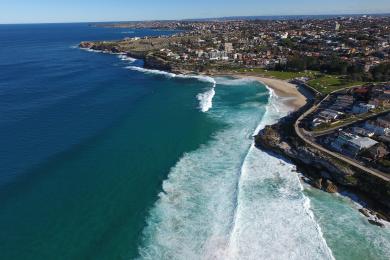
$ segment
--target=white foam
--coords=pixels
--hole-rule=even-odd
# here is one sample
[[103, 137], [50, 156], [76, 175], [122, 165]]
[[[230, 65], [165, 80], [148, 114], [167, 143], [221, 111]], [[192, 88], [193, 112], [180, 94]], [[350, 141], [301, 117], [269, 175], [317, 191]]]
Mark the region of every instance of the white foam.
[[[218, 100], [209, 116], [222, 120], [231, 127], [216, 134], [211, 142], [190, 153], [185, 154], [170, 172], [168, 179], [163, 184], [163, 192], [152, 211], [143, 234], [144, 242], [140, 249], [141, 258], [146, 259], [332, 259], [332, 255], [324, 240], [307, 203], [307, 199], [302, 192], [302, 187], [293, 166], [254, 148], [249, 137], [257, 126], [256, 122], [261, 121], [260, 128], [276, 120], [283, 115], [273, 109], [270, 103], [266, 117], [263, 117], [266, 105], [261, 108], [249, 106], [238, 109], [230, 109], [223, 106], [223, 100]], [[228, 91], [227, 87], [220, 86], [220, 92]]]
[[119, 57], [122, 61], [126, 61], [131, 62], [131, 63], [136, 61], [136, 59], [128, 56], [124, 53], [122, 53], [118, 55], [118, 59]]
[[217, 83], [222, 85], [229, 86], [239, 86], [254, 82], [258, 82], [257, 80], [250, 78], [235, 78], [221, 77], [217, 77], [216, 80]]
[[148, 74], [160, 75], [164, 76], [168, 78], [191, 79], [196, 79], [203, 82], [207, 82], [212, 84], [212, 87], [206, 91], [197, 95], [197, 99], [199, 100], [199, 107], [202, 112], [208, 112], [212, 107], [212, 101], [215, 95], [215, 88], [217, 84], [217, 83], [214, 78], [208, 76], [198, 75], [192, 75], [176, 74], [164, 71], [151, 69], [148, 69], [136, 66], [128, 66], [127, 68], [131, 70], [142, 72]]
[[212, 100], [216, 93], [215, 91], [215, 87], [213, 87], [213, 88], [203, 93], [198, 94], [197, 97], [200, 102], [199, 105], [202, 112], [208, 112], [212, 107]]
[[79, 48], [82, 50], [95, 53], [98, 53], [111, 54], [109, 51], [97, 50], [92, 49], [88, 48]]
[[113, 53], [109, 51], [96, 50], [88, 48], [81, 48], [77, 46], [77, 48], [78, 48], [85, 51], [96, 53], [102, 53], [106, 54], [117, 55], [117, 57], [123, 61], [127, 61], [131, 63], [135, 62], [136, 60], [137, 59], [127, 56], [127, 54], [122, 52], [123, 53]]
[[159, 70], [148, 69], [136, 66], [127, 66], [126, 68], [131, 70], [140, 72], [148, 74], [162, 75], [168, 77], [168, 78], [172, 78], [176, 76], [174, 73], [171, 73]]

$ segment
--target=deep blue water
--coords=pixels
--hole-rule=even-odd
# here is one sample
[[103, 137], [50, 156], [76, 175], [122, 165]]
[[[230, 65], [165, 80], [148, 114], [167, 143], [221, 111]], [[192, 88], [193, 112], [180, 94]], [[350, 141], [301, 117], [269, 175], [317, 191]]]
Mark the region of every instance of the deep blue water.
[[77, 48], [78, 42], [86, 40], [110, 40], [136, 36], [172, 34], [172, 31], [137, 30], [130, 32], [126, 30], [90, 27], [86, 24], [58, 24], [54, 25], [14, 25], [0, 26], [0, 227], [0, 259], [103, 259], [130, 258], [137, 255], [138, 242], [148, 210], [153, 204], [170, 169], [184, 152], [191, 151], [209, 139], [211, 134], [222, 126], [199, 111], [196, 95], [211, 85], [189, 79], [170, 81], [126, 69], [129, 64], [113, 55], [90, 53]]
[[172, 31], [134, 30], [90, 27], [86, 24], [53, 24], [49, 25], [0, 25], [0, 259], [132, 259], [138, 256], [145, 259], [332, 259], [332, 255], [338, 259], [388, 259], [390, 250], [390, 231], [370, 225], [350, 200], [306, 187], [302, 188], [294, 166], [254, 148], [252, 136], [258, 125], [272, 124], [289, 110], [259, 82], [226, 78], [186, 77], [140, 69], [141, 61], [124, 61], [113, 55], [89, 52], [76, 48], [79, 42], [89, 40], [112, 40], [136, 36], [172, 34]]
[[[144, 81], [142, 77], [137, 77], [122, 68], [122, 64], [114, 56], [94, 55], [74, 48], [81, 40], [106, 40], [119, 39], [134, 34], [124, 34], [125, 30], [90, 27], [86, 24], [55, 24], [51, 25], [14, 25], [0, 26], [0, 109], [1, 163], [0, 185], [16, 178], [23, 172], [55, 153], [63, 151], [85, 139], [101, 131], [124, 115], [135, 102], [152, 91], [151, 82]], [[138, 36], [168, 34], [173, 32], [145, 30], [134, 32]]]

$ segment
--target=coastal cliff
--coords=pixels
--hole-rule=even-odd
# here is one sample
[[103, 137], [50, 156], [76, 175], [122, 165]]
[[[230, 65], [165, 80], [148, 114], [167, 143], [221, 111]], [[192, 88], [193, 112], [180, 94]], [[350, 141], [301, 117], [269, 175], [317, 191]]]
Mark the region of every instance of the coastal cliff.
[[[347, 189], [360, 194], [364, 196], [375, 211], [381, 212], [381, 218], [386, 219], [390, 219], [390, 184], [382, 179], [367, 174], [341, 161], [329, 156], [314, 148], [306, 145], [296, 134], [293, 126], [298, 117], [312, 106], [315, 101], [312, 100], [299, 110], [282, 119], [276, 124], [268, 126], [261, 130], [255, 138], [255, 143], [257, 147], [277, 154], [287, 158], [295, 163], [301, 172], [308, 178], [308, 182], [315, 187], [331, 193], [337, 192], [341, 189]], [[150, 69], [154, 69], [172, 72], [182, 72], [183, 70], [196, 71], [192, 68], [178, 68], [173, 63], [168, 61], [161, 57], [152, 50], [138, 47], [131, 49], [125, 48], [120, 44], [113, 42], [82, 42], [78, 47], [92, 50], [106, 52], [114, 54], [121, 53], [133, 58], [142, 59], [144, 62], [144, 67]]]
[[174, 69], [172, 63], [169, 62], [155, 54], [153, 51], [142, 48], [138, 48], [130, 49], [122, 47], [120, 44], [112, 42], [81, 42], [79, 45], [80, 48], [87, 49], [115, 54], [123, 53], [129, 57], [137, 59], [142, 59], [144, 62], [144, 67], [150, 69], [154, 69], [166, 71], [173, 71]]
[[390, 220], [390, 184], [379, 178], [365, 173], [343, 162], [331, 157], [312, 147], [307, 146], [295, 133], [293, 126], [298, 117], [313, 104], [307, 104], [306, 106], [284, 118], [274, 125], [267, 126], [256, 135], [255, 140], [256, 147], [275, 153], [290, 160], [296, 164], [301, 172], [307, 177], [307, 181], [315, 187], [331, 193], [337, 192], [338, 190], [351, 191], [360, 195], [366, 201], [370, 208], [378, 212], [376, 215], [381, 218], [386, 220]]

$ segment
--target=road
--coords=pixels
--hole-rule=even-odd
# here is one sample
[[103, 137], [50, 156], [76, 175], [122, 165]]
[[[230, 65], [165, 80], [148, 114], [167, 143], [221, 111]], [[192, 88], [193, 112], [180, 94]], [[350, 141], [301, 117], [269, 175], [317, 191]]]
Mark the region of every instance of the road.
[[311, 132], [312, 134], [312, 136], [317, 137], [329, 134], [333, 132], [338, 129], [342, 128], [358, 123], [369, 119], [374, 118], [383, 114], [390, 112], [390, 109], [389, 109], [379, 113], [363, 117], [357, 117], [356, 120], [355, 120], [339, 125], [336, 127], [329, 128], [325, 130], [321, 131], [317, 131]]
[[356, 161], [350, 158], [340, 154], [333, 152], [314, 142], [309, 139], [306, 135], [311, 135], [310, 133], [299, 127], [299, 126], [301, 122], [306, 116], [315, 111], [322, 102], [322, 101], [326, 99], [329, 95], [318, 104], [314, 106], [300, 116], [296, 122], [295, 121], [294, 127], [296, 134], [307, 144], [323, 152], [324, 153], [344, 162], [349, 164], [367, 173], [375, 176], [379, 178], [388, 182], [390, 181], [389, 175], [386, 174], [371, 168], [368, 168], [362, 165]]

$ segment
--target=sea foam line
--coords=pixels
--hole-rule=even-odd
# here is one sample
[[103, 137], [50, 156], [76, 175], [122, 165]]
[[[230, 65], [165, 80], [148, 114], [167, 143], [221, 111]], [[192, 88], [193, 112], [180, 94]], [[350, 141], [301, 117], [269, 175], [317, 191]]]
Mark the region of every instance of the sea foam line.
[[187, 79], [195, 79], [204, 82], [211, 83], [212, 87], [208, 90], [204, 92], [197, 95], [197, 99], [199, 100], [199, 108], [200, 108], [202, 112], [207, 112], [212, 108], [213, 104], [212, 102], [216, 92], [215, 90], [217, 83], [215, 79], [209, 76], [197, 75], [193, 75], [177, 74], [160, 70], [148, 69], [136, 66], [129, 66], [125, 68], [132, 70], [148, 74], [161, 75], [166, 77], [170, 79], [172, 78]]
[[132, 63], [136, 61], [137, 59], [130, 57], [125, 52], [115, 53], [109, 51], [97, 50], [92, 49], [88, 48], [82, 48], [76, 45], [75, 46], [71, 46], [71, 48], [80, 48], [78, 49], [82, 50], [95, 53], [100, 53], [113, 55], [117, 55], [117, 57], [123, 61], [126, 61]]
[[305, 201], [304, 202], [304, 208], [306, 212], [312, 220], [315, 225], [320, 237], [325, 245], [328, 251], [328, 253], [332, 260], [335, 260], [335, 258], [332, 251], [328, 245], [323, 233], [323, 232], [320, 226], [316, 220], [313, 212], [311, 209], [311, 200], [303, 193], [304, 189], [304, 188], [300, 180], [298, 175], [296, 175], [297, 178], [300, 185], [301, 191], [303, 195]]
[[[242, 164], [240, 176], [238, 181], [236, 194], [237, 196], [236, 203], [237, 207], [234, 213], [234, 218], [232, 222], [232, 226], [228, 246], [227, 258], [231, 259], [235, 259], [235, 257], [244, 257], [239, 253], [242, 253], [241, 249], [237, 243], [240, 239], [239, 237], [245, 227], [238, 227], [237, 225], [238, 219], [243, 216], [240, 216], [239, 207], [240, 207], [239, 202], [240, 190], [244, 184], [243, 183], [243, 178], [247, 177], [248, 173], [250, 157], [253, 157], [252, 153], [257, 149], [253, 143], [248, 151]], [[323, 244], [326, 251], [325, 253], [329, 259], [335, 259], [331, 250], [327, 244], [320, 226], [315, 219], [315, 217], [311, 209], [311, 204], [310, 200], [303, 192], [304, 188], [299, 178], [298, 174], [295, 174], [296, 182], [299, 183], [299, 187], [301, 195], [303, 198], [302, 205], [305, 213], [309, 216], [310, 220], [314, 223], [315, 228], [317, 231], [320, 239]], [[258, 133], [267, 124], [274, 123], [272, 119], [266, 119], [272, 109], [276, 111], [280, 115], [280, 111], [275, 104], [280, 103], [278, 97], [273, 90], [268, 86], [264, 84], [269, 91], [270, 95], [268, 103], [266, 107], [266, 112], [263, 119], [257, 127], [255, 131], [254, 135]], [[292, 171], [291, 174], [294, 172], [296, 171]], [[255, 159], [258, 160], [259, 158]]]
[[[320, 226], [316, 220], [313, 212], [311, 209], [311, 203], [310, 198], [307, 197], [304, 193], [304, 187], [302, 184], [298, 174], [295, 174], [296, 178], [298, 178], [298, 182], [300, 186], [301, 192], [305, 200], [304, 205], [305, 210], [312, 220], [315, 225], [318, 232], [322, 241], [325, 245], [331, 258], [331, 259], [335, 259], [333, 254], [324, 237], [324, 235]], [[269, 105], [277, 103], [272, 101], [277, 101], [278, 97], [273, 89], [268, 86], [268, 85], [264, 84], [269, 91], [270, 91], [270, 95], [271, 95], [269, 104], [266, 109], [266, 114], [270, 112], [268, 107]], [[276, 111], [280, 112], [280, 110], [274, 105], [273, 107]], [[256, 134], [259, 132], [262, 127], [260, 123], [259, 127], [260, 129], [255, 130], [258, 132], [254, 134]]]
[[[165, 76], [169, 78], [196, 79], [200, 81], [210, 83], [212, 84], [212, 88], [202, 93], [200, 93], [196, 96], [199, 101], [199, 108], [203, 113], [207, 112], [211, 109], [213, 105], [212, 101], [216, 93], [215, 89], [217, 84], [216, 80], [212, 77], [200, 75], [192, 75], [176, 74], [164, 71], [144, 68], [136, 66], [127, 66], [126, 68], [131, 70], [140, 72], [148, 74], [160, 75]], [[98, 53], [113, 54], [117, 55], [122, 61], [126, 61], [132, 63], [137, 60], [131, 57], [130, 57], [125, 53], [112, 53], [108, 51], [95, 50], [88, 48], [79, 48], [83, 50], [90, 52]]]

